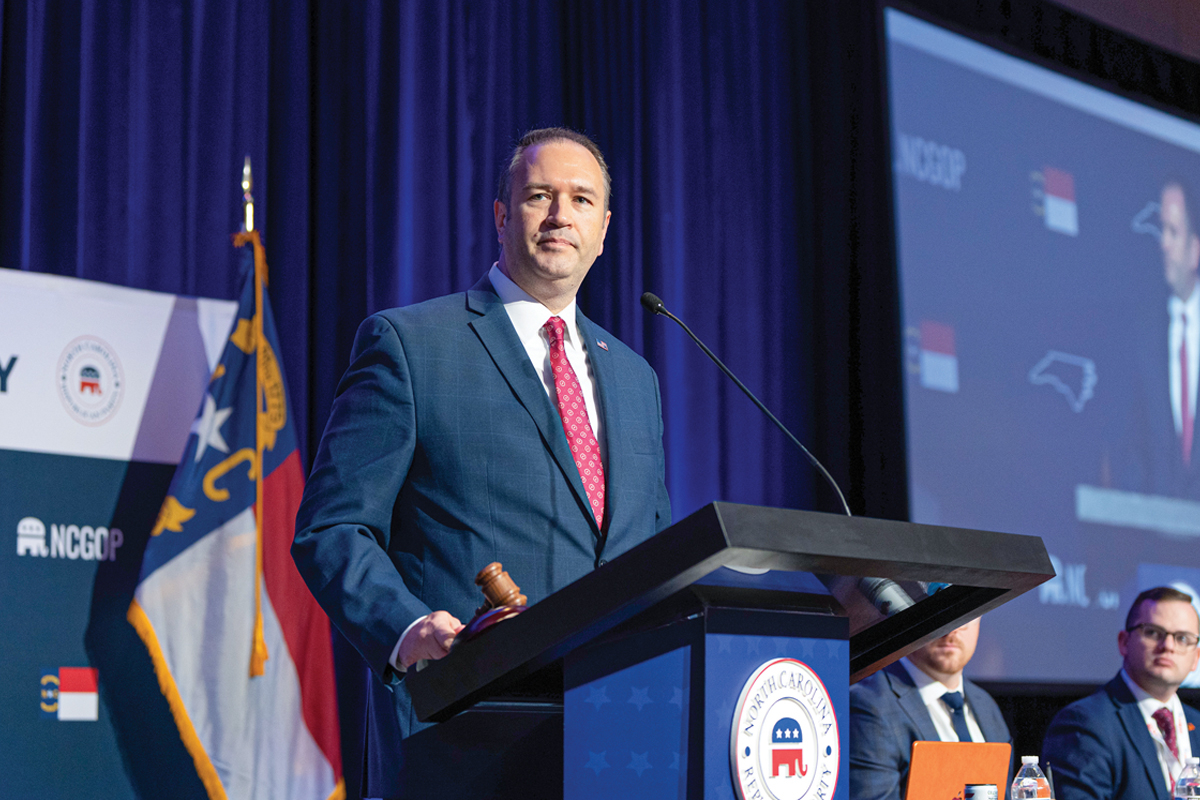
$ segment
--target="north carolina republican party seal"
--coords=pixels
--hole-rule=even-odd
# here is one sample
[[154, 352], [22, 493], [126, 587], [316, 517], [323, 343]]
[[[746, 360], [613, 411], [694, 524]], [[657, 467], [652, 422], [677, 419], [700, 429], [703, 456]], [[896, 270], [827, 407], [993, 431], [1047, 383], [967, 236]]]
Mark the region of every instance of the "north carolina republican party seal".
[[745, 685], [736, 706], [731, 735], [731, 769], [738, 796], [741, 800], [831, 800], [837, 783], [840, 753], [838, 726], [830, 696], [820, 678], [804, 663], [794, 659], [781, 658], [769, 661], [757, 668]]

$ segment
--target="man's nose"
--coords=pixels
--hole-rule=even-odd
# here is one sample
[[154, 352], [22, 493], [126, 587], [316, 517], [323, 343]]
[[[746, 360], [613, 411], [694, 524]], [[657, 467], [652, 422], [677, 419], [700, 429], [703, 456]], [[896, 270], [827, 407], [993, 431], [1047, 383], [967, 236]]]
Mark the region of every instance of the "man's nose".
[[553, 221], [559, 227], [569, 225], [571, 221], [571, 211], [569, 203], [567, 199], [556, 195], [551, 201], [548, 211], [548, 221]]

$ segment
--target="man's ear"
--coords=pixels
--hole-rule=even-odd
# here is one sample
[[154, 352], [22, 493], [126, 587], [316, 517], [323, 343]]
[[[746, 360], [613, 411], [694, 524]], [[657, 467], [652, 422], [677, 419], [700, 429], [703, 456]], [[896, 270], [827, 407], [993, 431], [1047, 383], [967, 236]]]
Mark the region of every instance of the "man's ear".
[[498, 199], [494, 201], [494, 219], [499, 241], [503, 243], [505, 225], [507, 221], [507, 210], [505, 204]]

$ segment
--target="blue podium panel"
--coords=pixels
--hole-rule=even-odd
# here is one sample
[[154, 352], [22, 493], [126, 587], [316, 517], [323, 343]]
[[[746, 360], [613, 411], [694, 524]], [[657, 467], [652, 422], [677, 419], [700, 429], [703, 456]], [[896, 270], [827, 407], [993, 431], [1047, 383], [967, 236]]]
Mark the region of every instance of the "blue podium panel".
[[847, 795], [849, 648], [847, 619], [816, 614], [708, 608], [685, 620], [573, 652], [564, 660], [564, 799], [583, 800], [594, 798], [706, 798], [752, 800], [822, 800]]
[[704, 797], [718, 800], [762, 798], [766, 800], [828, 800], [834, 796], [848, 797], [848, 733], [849, 641], [845, 638], [774, 636], [711, 633], [706, 636], [706, 695]]
[[564, 692], [564, 798], [575, 800], [606, 800], [610, 798], [685, 798], [690, 686], [691, 646], [686, 644], [627, 666], [614, 665], [616, 670]]

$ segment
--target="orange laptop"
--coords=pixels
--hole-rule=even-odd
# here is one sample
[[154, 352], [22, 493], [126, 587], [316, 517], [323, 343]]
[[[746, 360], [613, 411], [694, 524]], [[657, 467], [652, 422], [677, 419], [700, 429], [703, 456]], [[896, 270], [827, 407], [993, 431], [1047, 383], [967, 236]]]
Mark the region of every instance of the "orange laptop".
[[906, 796], [906, 800], [962, 800], [964, 786], [971, 784], [992, 784], [997, 787], [999, 799], [1003, 800], [1010, 777], [1009, 771], [1011, 746], [1006, 743], [971, 743], [918, 741], [913, 744]]

